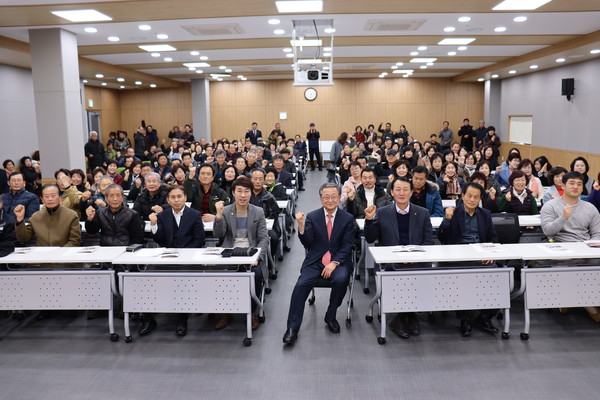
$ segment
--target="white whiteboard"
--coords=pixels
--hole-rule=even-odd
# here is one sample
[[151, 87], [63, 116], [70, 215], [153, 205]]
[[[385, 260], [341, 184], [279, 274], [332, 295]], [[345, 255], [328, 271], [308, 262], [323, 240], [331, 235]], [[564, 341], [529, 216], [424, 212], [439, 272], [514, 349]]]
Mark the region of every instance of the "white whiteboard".
[[509, 138], [510, 142], [524, 144], [532, 144], [532, 136], [533, 116], [509, 116]]

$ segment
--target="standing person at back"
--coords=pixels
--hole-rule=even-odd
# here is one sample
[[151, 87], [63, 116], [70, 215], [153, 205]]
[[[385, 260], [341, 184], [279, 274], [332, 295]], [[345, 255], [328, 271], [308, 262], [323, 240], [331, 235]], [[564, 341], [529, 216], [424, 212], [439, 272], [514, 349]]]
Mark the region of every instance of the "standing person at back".
[[443, 152], [450, 149], [454, 136], [453, 137], [453, 132], [449, 127], [449, 122], [444, 120], [442, 129], [439, 133], [438, 136], [440, 139], [440, 151]]
[[474, 135], [473, 126], [470, 125], [469, 119], [465, 118], [463, 121], [463, 126], [460, 127], [458, 134], [461, 138], [461, 144], [460, 142], [461, 147], [465, 147], [469, 153], [473, 148], [473, 137]]
[[257, 145], [259, 136], [261, 139], [262, 137], [262, 133], [261, 131], [257, 129], [257, 123], [253, 121], [251, 128], [247, 130], [247, 131], [244, 138], [249, 139], [252, 144], [253, 145]]
[[309, 131], [307, 133], [308, 144], [309, 154], [309, 160], [311, 164], [311, 171], [315, 171], [315, 165], [312, 158], [316, 158], [317, 166], [318, 164], [319, 171], [322, 171], [322, 163], [319, 146], [320, 132], [316, 130], [314, 123], [310, 123], [309, 127]]
[[93, 170], [97, 167], [101, 167], [104, 163], [104, 147], [99, 140], [97, 132], [91, 131], [89, 135], [89, 139], [84, 148], [85, 154], [88, 161], [88, 166], [89, 172]]

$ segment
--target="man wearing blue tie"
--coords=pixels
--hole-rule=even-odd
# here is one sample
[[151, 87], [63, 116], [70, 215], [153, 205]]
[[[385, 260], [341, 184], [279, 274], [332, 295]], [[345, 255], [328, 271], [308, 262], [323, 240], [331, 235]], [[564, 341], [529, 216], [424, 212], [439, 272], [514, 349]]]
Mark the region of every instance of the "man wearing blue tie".
[[352, 271], [351, 250], [355, 239], [356, 223], [352, 215], [339, 208], [341, 189], [333, 183], [324, 183], [319, 190], [320, 199], [323, 207], [309, 213], [306, 217], [300, 212], [296, 214], [299, 238], [306, 249], [307, 253], [300, 272], [301, 273], [292, 293], [286, 331], [283, 337], [284, 344], [292, 344], [296, 341], [298, 332], [301, 325], [304, 311], [304, 305], [311, 291], [320, 277], [330, 280], [332, 287], [329, 305], [325, 317], [325, 322], [332, 333], [340, 333], [340, 326], [336, 319], [336, 313], [344, 298]]

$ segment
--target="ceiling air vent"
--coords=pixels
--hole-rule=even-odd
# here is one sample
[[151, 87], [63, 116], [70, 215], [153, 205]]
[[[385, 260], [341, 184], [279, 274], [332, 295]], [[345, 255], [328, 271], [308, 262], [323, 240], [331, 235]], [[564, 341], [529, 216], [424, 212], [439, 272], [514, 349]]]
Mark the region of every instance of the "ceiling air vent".
[[196, 36], [203, 36], [226, 35], [231, 35], [244, 34], [245, 32], [243, 28], [238, 24], [203, 24], [201, 25], [182, 25], [182, 28]]
[[378, 32], [408, 31], [414, 31], [420, 28], [426, 21], [425, 19], [386, 19], [382, 20], [368, 20], [365, 26], [365, 31]]

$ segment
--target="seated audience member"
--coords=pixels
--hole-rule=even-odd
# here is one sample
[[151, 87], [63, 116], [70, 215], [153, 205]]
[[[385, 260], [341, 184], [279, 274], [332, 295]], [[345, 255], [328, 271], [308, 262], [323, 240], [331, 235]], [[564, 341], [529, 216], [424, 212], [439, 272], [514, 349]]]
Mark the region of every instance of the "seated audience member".
[[157, 156], [157, 159], [158, 165], [154, 170], [154, 172], [158, 173], [162, 181], [167, 181], [170, 179], [172, 167], [169, 163], [169, 160], [166, 154], [162, 153]]
[[3, 208], [3, 199], [0, 195], [0, 257], [4, 257], [14, 251], [16, 244], [15, 224], [16, 222], [14, 216], [8, 214]]
[[436, 182], [439, 188], [440, 195], [443, 200], [447, 199], [451, 199], [455, 200], [460, 198], [464, 186], [464, 182], [462, 178], [457, 175], [457, 165], [453, 161], [444, 163], [442, 170], [442, 175]]
[[[468, 181], [477, 183], [483, 187], [485, 191], [481, 200], [479, 206], [488, 210], [493, 213], [497, 213], [498, 209], [496, 193], [495, 189], [489, 185], [488, 181], [486, 176], [480, 172], [475, 172]], [[457, 205], [463, 202], [461, 200], [457, 201]]]
[[35, 236], [37, 246], [45, 246], [72, 247], [81, 245], [81, 231], [79, 222], [79, 218], [76, 212], [60, 205], [61, 198], [59, 188], [54, 184], [47, 184], [42, 189], [42, 200], [45, 207], [33, 214], [29, 220], [29, 224], [25, 224], [25, 207], [20, 204], [14, 210], [16, 221], [16, 232], [17, 240], [22, 243], [27, 243]]
[[200, 164], [205, 163], [212, 163], [214, 160], [214, 147], [210, 144], [209, 144], [205, 147], [204, 152], [197, 151], [195, 157], [194, 155], [194, 160], [198, 163]]
[[[170, 207], [160, 212], [153, 212], [149, 217], [151, 229], [155, 242], [161, 247], [172, 248], [199, 248], [204, 246], [205, 238], [203, 223], [199, 212], [186, 206], [186, 198], [183, 186], [171, 186], [167, 191], [167, 201]], [[157, 324], [153, 316], [149, 314], [144, 314], [142, 318], [143, 322], [142, 326], [138, 333], [141, 335], [146, 335], [156, 328]], [[188, 314], [180, 314], [175, 333], [179, 336], [185, 336], [187, 333], [187, 326]]]
[[374, 171], [370, 168], [366, 167], [361, 173], [361, 185], [357, 187], [356, 191], [347, 194], [346, 211], [358, 219], [365, 218], [364, 210], [369, 206], [374, 204], [379, 208], [389, 204], [391, 200], [385, 190], [379, 186], [376, 185], [376, 179]]
[[86, 193], [82, 195], [79, 205], [80, 205], [81, 215], [85, 214], [85, 210], [90, 206], [96, 209], [106, 208], [108, 204], [105, 198], [106, 190], [110, 185], [114, 183], [112, 179], [108, 175], [101, 177], [97, 185], [97, 189], [89, 196], [90, 192], [86, 192]]
[[[498, 242], [491, 216], [491, 212], [479, 206], [480, 202], [484, 195], [485, 191], [483, 187], [476, 183], [471, 182], [464, 186], [462, 199], [463, 203], [455, 208], [451, 207], [445, 209], [445, 216], [438, 231], [438, 238], [442, 244], [458, 244]], [[483, 331], [497, 334], [498, 330], [491, 322], [491, 318], [496, 314], [496, 310], [481, 310], [475, 321]], [[461, 320], [461, 331], [463, 336], [470, 336], [472, 329], [472, 311], [458, 311], [457, 315]], [[482, 261], [482, 264], [492, 264], [492, 261]]]
[[411, 170], [415, 167], [417, 166], [418, 161], [418, 157], [414, 150], [413, 146], [411, 145], [406, 145], [402, 152], [402, 157], [399, 159], [408, 161], [409, 165], [409, 170]]
[[598, 175], [598, 179], [594, 182], [592, 191], [586, 200], [592, 204], [600, 211], [600, 172]]
[[[563, 195], [547, 202], [542, 209], [541, 214], [541, 223], [542, 229], [545, 235], [552, 240], [563, 242], [579, 242], [589, 240], [600, 240], [600, 214], [594, 205], [580, 199], [584, 189], [585, 176], [579, 172], [572, 171], [565, 174], [562, 179], [564, 187]], [[586, 307], [586, 310], [592, 319], [596, 321], [600, 321], [600, 310], [596, 307]]]
[[25, 209], [24, 219], [27, 223], [31, 216], [40, 209], [40, 204], [37, 196], [25, 189], [26, 184], [24, 178], [23, 173], [19, 171], [15, 171], [10, 174], [8, 181], [9, 187], [9, 191], [2, 195], [3, 201], [3, 210], [10, 215], [15, 216], [14, 209], [19, 205], [23, 205]]
[[391, 194], [391, 185], [394, 180], [399, 177], [405, 177], [409, 179], [411, 178], [410, 172], [412, 169], [408, 160], [404, 159], [400, 159], [394, 163], [391, 169], [392, 173], [388, 177], [388, 183], [386, 187], [387, 192]]
[[236, 175], [239, 176], [249, 176], [249, 172], [250, 172], [247, 167], [247, 161], [242, 157], [238, 157], [233, 164], [236, 170]]
[[330, 159], [329, 157], [330, 162], [335, 164], [339, 166], [341, 164], [340, 159], [342, 155], [344, 147], [348, 141], [348, 133], [343, 131], [333, 143], [330, 150]]
[[[127, 201], [131, 201], [134, 202], [139, 194], [143, 189], [145, 183], [144, 178], [147, 174], [154, 171], [154, 169], [151, 165], [147, 163], [143, 163], [140, 161], [136, 161], [131, 167], [132, 173], [131, 171], [132, 176], [131, 180], [130, 191], [127, 197]], [[140, 163], [139, 174], [137, 168], [135, 167], [136, 163]]]
[[458, 161], [458, 175], [463, 178], [464, 181], [468, 181], [471, 176], [475, 173], [477, 168], [476, 161], [474, 154], [469, 152], [464, 156], [464, 160], [462, 162]]
[[487, 147], [483, 147], [482, 156], [482, 160], [488, 162], [491, 171], [496, 171], [499, 165], [498, 161], [496, 156], [494, 156], [494, 151], [493, 147], [489, 146], [485, 146]]
[[114, 160], [108, 160], [106, 164], [106, 171], [108, 176], [112, 178], [113, 182], [116, 184], [121, 185], [123, 181], [123, 177], [117, 171], [118, 167], [118, 163]]
[[286, 192], [286, 188], [279, 182], [277, 181], [278, 173], [276, 169], [272, 167], [267, 167], [265, 170], [265, 187], [266, 191], [274, 196], [276, 200], [288, 200], [288, 196]]
[[428, 210], [431, 217], [442, 217], [444, 214], [441, 197], [437, 189], [436, 185], [427, 181], [427, 169], [423, 166], [416, 166], [412, 173], [412, 186], [413, 192], [410, 200], [412, 204], [425, 208]]
[[160, 213], [165, 205], [167, 204], [166, 197], [166, 189], [162, 186], [159, 174], [152, 172], [146, 174], [144, 181], [144, 188], [141, 190], [134, 203], [133, 210], [137, 212], [143, 220], [148, 221], [151, 213]]
[[490, 126], [486, 129], [488, 130], [487, 134], [483, 140], [483, 147], [492, 147], [493, 151], [493, 156], [496, 160], [499, 155], [499, 149], [498, 149], [501, 145], [501, 141], [498, 135], [496, 134], [495, 127]]
[[192, 166], [190, 169], [188, 178], [184, 182], [184, 186], [186, 193], [187, 201], [191, 202], [191, 208], [201, 212], [203, 222], [213, 222], [216, 214], [215, 204], [220, 201], [224, 201], [226, 205], [229, 204], [229, 197], [225, 191], [220, 188], [218, 184], [214, 182], [214, 170], [211, 165], [206, 164], [199, 165], [198, 180], [190, 178], [196, 174], [196, 168]]
[[525, 158], [519, 163], [518, 169], [524, 172], [528, 179], [528, 183], [527, 188], [531, 191], [534, 198], [541, 200], [544, 194], [544, 189], [541, 183], [540, 179], [533, 174], [533, 164], [530, 159]]
[[543, 205], [551, 200], [556, 198], [562, 196], [564, 191], [564, 186], [562, 180], [563, 176], [567, 173], [566, 169], [560, 166], [556, 166], [551, 169], [548, 174], [548, 179], [552, 184], [545, 192], [542, 201]]
[[187, 176], [186, 171], [184, 167], [180, 165], [176, 165], [178, 166], [173, 167], [171, 172], [172, 178], [168, 183], [174, 186], [183, 185], [185, 180]]
[[386, 151], [386, 161], [377, 164], [374, 171], [377, 176], [389, 176], [392, 172], [392, 167], [398, 159], [396, 150], [391, 149]]
[[292, 174], [284, 169], [285, 162], [285, 158], [282, 154], [278, 154], [273, 156], [273, 160], [272, 162], [274, 167], [278, 174], [278, 182], [282, 184], [286, 189], [290, 189], [294, 187], [293, 183], [292, 185], [293, 178]]
[[349, 168], [350, 172], [350, 176], [344, 183], [342, 187], [342, 193], [340, 202], [344, 208], [347, 202], [348, 194], [351, 192], [355, 192], [358, 186], [361, 185], [361, 181], [360, 177], [362, 169], [360, 164], [357, 160], [351, 163]]
[[571, 171], [578, 172], [582, 174], [584, 179], [584, 186], [582, 194], [584, 201], [591, 191], [594, 183], [594, 179], [588, 176], [589, 168], [589, 164], [584, 157], [576, 157], [571, 163], [570, 167]]
[[297, 170], [296, 166], [291, 149], [291, 147], [281, 149], [280, 153], [284, 158], [285, 162], [283, 168], [288, 172], [294, 176], [294, 173], [298, 183], [298, 191], [304, 191], [304, 180], [303, 173]]
[[534, 168], [533, 175], [540, 179], [542, 186], [547, 187], [553, 184], [548, 178], [548, 174], [552, 167], [548, 159], [544, 156], [540, 156], [534, 160]]
[[229, 198], [229, 202], [233, 201], [232, 189], [232, 185], [234, 181], [237, 177], [237, 170], [232, 165], [225, 168], [224, 173], [224, 177], [220, 184], [220, 188], [224, 190]]
[[[432, 230], [429, 213], [427, 209], [411, 203], [411, 195], [413, 191], [413, 184], [406, 176], [393, 179], [391, 194], [394, 199], [393, 203], [379, 209], [374, 205], [369, 206], [365, 211], [365, 237], [368, 244], [377, 241], [382, 246], [411, 245], [433, 245]], [[391, 330], [401, 338], [408, 339], [409, 334], [415, 336], [420, 334], [421, 330], [416, 313], [398, 313], [389, 324]], [[424, 172], [422, 177], [425, 181]], [[411, 265], [402, 265], [406, 267]]]
[[509, 187], [498, 200], [498, 208], [500, 212], [505, 212], [514, 213], [520, 215], [535, 215], [539, 214], [537, 203], [531, 192], [527, 187], [528, 183], [528, 176], [523, 172], [519, 170], [514, 170], [509, 177]]
[[429, 171], [428, 180], [435, 183], [442, 177], [443, 173], [442, 166], [443, 168], [444, 163], [442, 154], [435, 152], [434, 155], [430, 157], [430, 163], [431, 167]]
[[502, 191], [500, 184], [497, 181], [495, 177], [491, 172], [492, 171], [490, 163], [485, 160], [481, 160], [477, 165], [476, 171], [481, 173], [487, 178], [488, 182], [488, 187], [493, 187], [496, 195], [500, 194]]
[[30, 192], [35, 193], [41, 184], [41, 177], [39, 164], [34, 165], [31, 157], [25, 156], [21, 158], [21, 164], [20, 171], [25, 181], [25, 189]]
[[[252, 205], [250, 201], [254, 187], [250, 179], [243, 176], [237, 178], [232, 185], [232, 190], [235, 202], [227, 206], [221, 201], [216, 204], [217, 211], [214, 222], [213, 235], [223, 240], [222, 246], [226, 248], [243, 247], [249, 247], [260, 248], [260, 256], [258, 261], [250, 270], [255, 273], [255, 289], [258, 296], [262, 292], [263, 278], [267, 276], [268, 272], [267, 258], [269, 242], [265, 216], [262, 208]], [[224, 329], [232, 319], [232, 314], [224, 314], [215, 325], [215, 329]], [[253, 301], [252, 306], [253, 313], [252, 322], [252, 328], [256, 329], [259, 325], [259, 320], [256, 311], [256, 305]]]
[[[78, 190], [76, 186], [72, 184], [71, 174], [68, 169], [61, 169], [56, 171], [54, 175], [56, 180], [56, 183], [59, 188], [61, 192], [61, 205], [74, 211], [78, 213], [78, 217], [80, 217], [80, 204], [82, 200], [83, 193]], [[86, 197], [87, 200], [87, 194]]]
[[521, 156], [515, 153], [508, 154], [507, 163], [501, 167], [500, 171], [496, 175], [497, 180], [499, 184], [506, 187], [509, 186], [509, 178], [513, 171], [517, 170], [521, 160]]
[[306, 250], [306, 255], [300, 271], [300, 276], [292, 292], [286, 330], [283, 337], [283, 343], [292, 345], [297, 340], [298, 334], [303, 318], [304, 306], [311, 291], [320, 277], [328, 279], [332, 285], [329, 304], [324, 320], [331, 333], [340, 333], [340, 326], [336, 319], [337, 308], [342, 304], [352, 272], [353, 267], [351, 252], [355, 239], [356, 223], [352, 215], [339, 208], [341, 190], [335, 183], [324, 183], [319, 190], [319, 196], [323, 207], [315, 210], [306, 215], [300, 212], [296, 214], [299, 238]]
[[14, 172], [16, 171], [14, 162], [10, 159], [7, 159], [3, 161], [3, 167], [6, 174], [7, 179], [13, 171]]
[[96, 192], [98, 188], [98, 184], [101, 178], [105, 176], [106, 176], [106, 171], [103, 167], [98, 167], [93, 170], [91, 174], [92, 178], [92, 183], [90, 189], [91, 192]]
[[219, 184], [223, 178], [223, 172], [226, 166], [228, 165], [226, 161], [226, 152], [221, 149], [215, 151], [215, 161], [211, 164], [214, 170], [214, 182]]
[[86, 174], [80, 169], [73, 169], [70, 171], [71, 181], [72, 185], [76, 187], [82, 193], [89, 190], [91, 186], [87, 180]]
[[431, 158], [436, 152], [435, 148], [431, 146], [430, 142], [426, 142], [428, 147], [423, 151], [424, 154], [420, 157], [417, 163], [418, 166], [423, 166], [427, 168], [428, 172], [428, 174], [431, 169]]
[[[265, 218], [277, 221], [280, 210], [275, 197], [269, 193], [267, 191], [264, 187], [265, 181], [265, 170], [261, 168], [257, 168], [251, 171], [251, 181], [253, 185], [252, 195], [251, 193], [250, 203], [255, 206], [260, 207], [263, 211]], [[280, 239], [282, 235], [280, 224], [275, 223], [272, 230], [268, 231], [272, 253], [275, 254]]]

